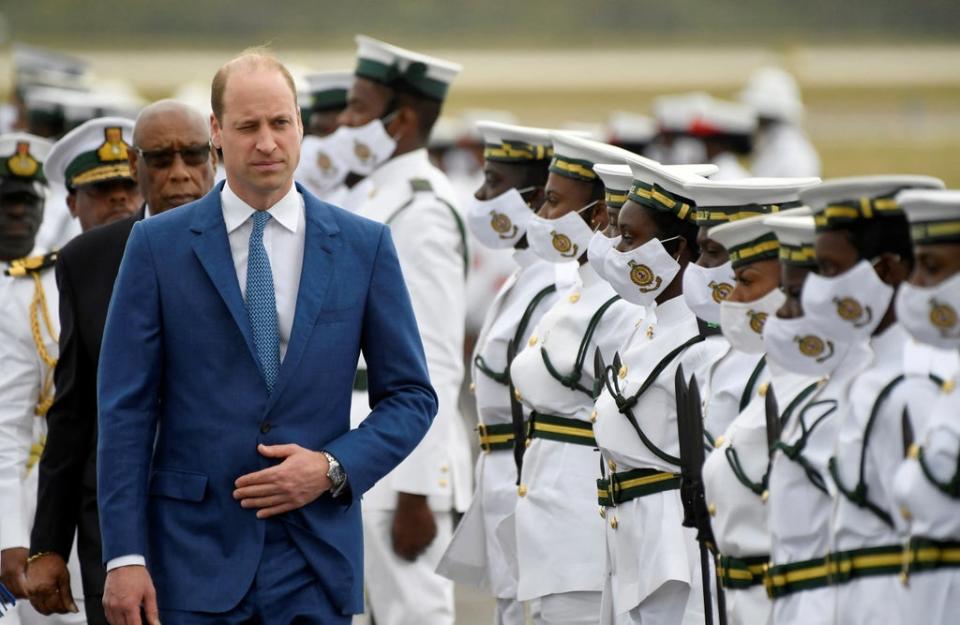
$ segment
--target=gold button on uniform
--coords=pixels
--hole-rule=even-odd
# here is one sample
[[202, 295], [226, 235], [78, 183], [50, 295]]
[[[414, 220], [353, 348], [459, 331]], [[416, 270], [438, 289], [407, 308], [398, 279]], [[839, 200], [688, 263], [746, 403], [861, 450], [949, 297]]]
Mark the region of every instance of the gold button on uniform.
[[648, 326], [646, 330], [646, 337], [651, 340], [654, 336], [654, 330], [653, 326]]
[[714, 447], [718, 449], [723, 445], [725, 441], [725, 438], [722, 434], [715, 439]]
[[514, 389], [514, 397], [517, 402], [522, 401], [522, 396], [518, 389]]
[[444, 479], [440, 479], [442, 480], [439, 480], [439, 486], [443, 488], [447, 487], [448, 485], [448, 481]]
[[947, 380], [943, 383], [941, 387], [941, 391], [945, 394], [949, 394], [953, 392], [956, 388], [956, 381], [952, 378]]
[[628, 370], [626, 366], [622, 365], [618, 372], [618, 375], [620, 379], [624, 379], [627, 375]]
[[531, 438], [527, 438], [524, 444], [526, 448], [528, 448], [532, 445], [533, 439]]
[[528, 345], [532, 347], [536, 345], [537, 341], [538, 340], [536, 335], [531, 335], [531, 336], [528, 341]]
[[762, 494], [761, 495], [761, 499], [763, 503], [767, 503], [769, 496], [769, 490], [764, 490]]
[[900, 512], [901, 516], [904, 520], [908, 521], [912, 520], [912, 514], [910, 510], [905, 504], [900, 507]]
[[471, 382], [469, 386], [469, 390], [471, 393], [475, 393], [476, 389], [476, 384], [472, 382]]
[[707, 507], [708, 512], [711, 517], [715, 516], [717, 511], [717, 507], [715, 503], [709, 503]]
[[617, 466], [616, 462], [611, 459], [609, 460], [608, 461], [608, 467], [610, 471], [616, 471]]
[[594, 423], [598, 420], [597, 419], [598, 414], [596, 410], [591, 411], [590, 420], [593, 424]]
[[768, 391], [769, 386], [769, 382], [765, 382], [759, 386], [758, 392], [759, 396], [764, 397], [765, 397]]
[[449, 471], [449, 466], [445, 464], [441, 465], [440, 470], [442, 473], [448, 473]]
[[615, 530], [617, 529], [619, 525], [618, 520], [614, 515], [610, 520], [610, 524], [611, 528]]
[[599, 514], [601, 518], [606, 518], [606, 512], [604, 507], [600, 507], [599, 510]]
[[907, 454], [908, 458], [915, 460], [919, 458], [919, 446], [914, 443], [909, 446]]
[[568, 299], [570, 303], [574, 303], [578, 302], [580, 298], [580, 294], [577, 292], [575, 292], [570, 295]]
[[527, 493], [527, 486], [521, 483], [518, 487], [517, 492], [519, 497], [524, 497]]

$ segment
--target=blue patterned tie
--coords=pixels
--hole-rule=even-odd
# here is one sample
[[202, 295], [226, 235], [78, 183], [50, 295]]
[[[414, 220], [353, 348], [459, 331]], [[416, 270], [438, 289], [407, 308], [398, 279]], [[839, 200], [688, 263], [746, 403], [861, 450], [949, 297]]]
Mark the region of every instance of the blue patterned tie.
[[264, 228], [271, 215], [265, 211], [255, 211], [252, 218], [253, 226], [249, 241], [249, 246], [246, 285], [246, 306], [252, 330], [255, 347], [261, 364], [268, 392], [272, 392], [280, 367], [279, 332], [273, 279], [269, 259], [263, 243]]

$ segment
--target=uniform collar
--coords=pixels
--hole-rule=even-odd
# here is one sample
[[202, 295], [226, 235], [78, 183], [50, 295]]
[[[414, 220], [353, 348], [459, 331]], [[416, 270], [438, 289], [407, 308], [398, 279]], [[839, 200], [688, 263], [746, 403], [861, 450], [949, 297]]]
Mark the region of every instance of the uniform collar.
[[535, 253], [529, 248], [515, 249], [513, 253], [513, 259], [516, 264], [522, 268], [526, 268], [532, 265], [539, 260]]
[[578, 267], [578, 272], [582, 286], [586, 289], [603, 280], [592, 267], [590, 263], [584, 263]]
[[[267, 211], [276, 222], [291, 232], [296, 233], [300, 223], [299, 214], [302, 210], [302, 202], [295, 185], [292, 185], [290, 191], [271, 207]], [[229, 234], [238, 228], [252, 216], [255, 210], [236, 195], [232, 190], [226, 181], [220, 195], [225, 225]]]
[[695, 315], [686, 304], [681, 294], [662, 303], [657, 304], [654, 309], [656, 316], [658, 326], [663, 327], [668, 327], [680, 324], [687, 321], [691, 318], [695, 319]]
[[421, 148], [392, 158], [385, 163], [372, 173], [368, 178], [377, 186], [398, 178], [406, 178], [408, 173], [417, 175], [421, 173], [424, 167], [429, 165], [429, 160], [426, 148]]
[[909, 341], [909, 336], [903, 327], [899, 323], [895, 323], [878, 335], [871, 337], [869, 345], [874, 354], [874, 363], [901, 362], [903, 358], [903, 352], [905, 344]]

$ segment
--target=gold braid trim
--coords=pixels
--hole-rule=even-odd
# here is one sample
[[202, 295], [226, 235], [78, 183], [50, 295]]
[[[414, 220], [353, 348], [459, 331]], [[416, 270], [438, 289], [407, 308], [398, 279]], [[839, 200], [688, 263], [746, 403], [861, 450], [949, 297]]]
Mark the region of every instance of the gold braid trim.
[[35, 412], [36, 416], [45, 416], [53, 402], [54, 392], [53, 372], [58, 360], [51, 356], [45, 347], [40, 322], [41, 314], [48, 335], [56, 343], [59, 339], [55, 333], [50, 317], [44, 290], [39, 272], [35, 272], [30, 274], [34, 281], [35, 289], [30, 308], [30, 322], [32, 334], [38, 354], [47, 368]]

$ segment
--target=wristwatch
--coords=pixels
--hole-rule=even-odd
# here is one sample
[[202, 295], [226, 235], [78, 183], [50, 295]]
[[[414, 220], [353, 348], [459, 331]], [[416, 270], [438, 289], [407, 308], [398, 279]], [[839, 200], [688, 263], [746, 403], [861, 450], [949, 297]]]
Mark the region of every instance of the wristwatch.
[[328, 468], [326, 476], [330, 479], [332, 485], [330, 491], [332, 496], [336, 497], [340, 495], [346, 485], [347, 478], [346, 474], [338, 460], [332, 455], [325, 451], [320, 451], [328, 461]]

